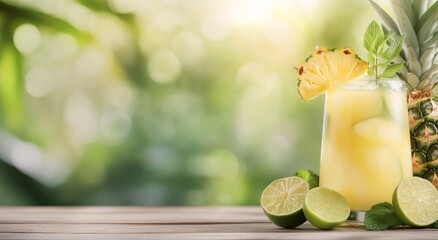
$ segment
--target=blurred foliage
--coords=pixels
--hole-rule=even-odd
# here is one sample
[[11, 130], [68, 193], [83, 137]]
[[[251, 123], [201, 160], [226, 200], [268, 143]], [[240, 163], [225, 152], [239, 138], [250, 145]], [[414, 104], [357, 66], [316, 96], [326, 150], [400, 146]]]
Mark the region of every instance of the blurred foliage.
[[331, 47], [352, 47], [362, 54], [361, 38], [366, 25], [374, 16], [366, 1], [296, 1], [292, 0], [256, 1], [150, 0], [146, 1], [126, 0], [88, 1], [84, 0], [34, 1], [0, 1], [0, 97], [1, 103], [0, 160], [0, 205], [83, 205], [87, 204], [124, 205], [178, 205], [257, 204], [262, 190], [273, 179], [291, 175], [298, 169], [310, 169], [318, 172], [323, 106], [323, 96], [306, 104], [298, 97], [293, 67], [308, 55], [316, 45]]

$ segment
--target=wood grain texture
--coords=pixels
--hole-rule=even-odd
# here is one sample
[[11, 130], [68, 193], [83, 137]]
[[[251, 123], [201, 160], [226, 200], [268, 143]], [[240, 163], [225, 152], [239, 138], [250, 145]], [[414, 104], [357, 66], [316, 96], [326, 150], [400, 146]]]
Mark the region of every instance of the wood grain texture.
[[394, 230], [379, 232], [366, 231], [361, 223], [352, 221], [348, 222], [333, 230], [327, 231], [318, 230], [307, 222], [296, 229], [280, 229], [268, 221], [259, 207], [0, 207], [0, 239], [15, 239], [19, 240], [42, 239], [103, 239], [107, 240], [112, 239], [425, 239], [438, 240], [438, 229], [423, 229], [399, 228]]

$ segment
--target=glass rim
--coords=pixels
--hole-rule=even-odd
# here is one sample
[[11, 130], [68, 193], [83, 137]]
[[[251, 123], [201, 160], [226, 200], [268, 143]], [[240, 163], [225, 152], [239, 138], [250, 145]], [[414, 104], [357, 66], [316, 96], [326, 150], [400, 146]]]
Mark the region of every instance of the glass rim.
[[361, 90], [371, 90], [380, 88], [395, 89], [407, 89], [407, 85], [405, 81], [400, 79], [396, 77], [392, 78], [374, 79], [367, 78], [357, 79], [346, 83], [341, 85], [334, 86], [331, 88], [335, 89], [356, 90], [354, 89]]
[[345, 84], [347, 84], [361, 82], [402, 82], [404, 83], [405, 81], [397, 77], [392, 77], [390, 78], [383, 78], [379, 79], [369, 78], [361, 78], [350, 81]]

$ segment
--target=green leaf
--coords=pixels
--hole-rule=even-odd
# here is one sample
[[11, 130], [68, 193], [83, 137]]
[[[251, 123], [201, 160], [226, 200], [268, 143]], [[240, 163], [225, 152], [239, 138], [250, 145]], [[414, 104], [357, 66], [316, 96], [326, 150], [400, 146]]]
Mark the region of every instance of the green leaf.
[[420, 80], [417, 76], [417, 75], [411, 72], [407, 72], [409, 73], [406, 73], [406, 80], [409, 84], [410, 85], [415, 89], [419, 89], [418, 88], [420, 82]]
[[423, 44], [432, 37], [435, 32], [436, 32], [438, 27], [436, 23], [438, 20], [438, 1], [432, 5], [420, 19], [417, 27], [418, 33], [418, 37], [419, 43]]
[[389, 65], [390, 64], [383, 60], [387, 60], [385, 59], [380, 57], [378, 62], [380, 63], [377, 65], [377, 66], [382, 69], [382, 68], [385, 69], [389, 66]]
[[380, 203], [375, 205], [368, 211], [365, 214], [364, 224], [367, 230], [376, 231], [380, 231], [388, 229], [396, 226], [403, 225], [403, 223], [396, 215], [391, 204], [386, 202]]
[[11, 35], [3, 36], [0, 46], [0, 89], [1, 113], [8, 129], [16, 129], [21, 124], [23, 111], [22, 103], [23, 92], [22, 73], [22, 57], [13, 44]]
[[295, 172], [294, 176], [297, 176], [306, 181], [309, 185], [310, 189], [314, 188], [319, 186], [319, 175], [314, 172], [310, 170], [299, 170]]
[[389, 34], [391, 32], [395, 32], [393, 31], [388, 29], [385, 25], [381, 25], [382, 29], [384, 33], [385, 34]]
[[16, 19], [21, 19], [32, 23], [38, 26], [42, 26], [47, 27], [53, 30], [63, 32], [71, 35], [75, 37], [80, 42], [89, 40], [90, 36], [79, 30], [72, 25], [68, 22], [62, 19], [58, 18], [46, 13], [26, 7], [19, 7], [2, 2], [0, 2], [0, 15], [9, 15]]
[[383, 21], [385, 26], [389, 29], [393, 31], [398, 35], [400, 35], [400, 33], [398, 27], [396, 23], [391, 17], [388, 13], [372, 0], [369, 0], [369, 1], [371, 5], [375, 10], [381, 19]]
[[[392, 77], [395, 73], [403, 67], [403, 64], [397, 64], [393, 66], [389, 66], [395, 59], [399, 60], [400, 58], [399, 54], [401, 52], [405, 36], [398, 36], [391, 40], [391, 36], [395, 33], [392, 31], [386, 33], [378, 24], [373, 21], [367, 28], [366, 32], [364, 36], [364, 44], [368, 51], [367, 58], [368, 56], [369, 66], [368, 75], [377, 79], [382, 78]], [[398, 62], [405, 62], [403, 61], [395, 61]]]
[[432, 86], [436, 84], [438, 81], [438, 65], [433, 65], [432, 67], [421, 76], [421, 81], [418, 85], [418, 89], [425, 89], [429, 87], [427, 86]]
[[115, 15], [120, 19], [132, 24], [134, 23], [132, 22], [135, 18], [133, 14], [129, 13], [119, 13], [114, 11], [110, 6], [110, 5], [109, 1], [99, 1], [81, 0], [77, 0], [75, 1], [82, 5], [91, 10], [98, 12], [111, 13], [109, 14]]
[[433, 58], [435, 53], [436, 55], [436, 47], [431, 47], [427, 49], [426, 48], [420, 59], [420, 63], [424, 72], [431, 68], [433, 64]]
[[400, 5], [406, 14], [409, 19], [412, 26], [414, 26], [415, 22], [414, 19], [414, 14], [411, 2], [409, 1], [411, 0], [398, 0], [400, 4]]
[[406, 62], [398, 56], [396, 59], [397, 59], [397, 62], [404, 62], [405, 64], [403, 64], [403, 65], [399, 71], [399, 73], [403, 76], [405, 76], [406, 75], [408, 71], [407, 67], [406, 67]]
[[[433, 16], [434, 15], [438, 12], [438, 1], [436, 1], [432, 6], [428, 8], [426, 12], [422, 15], [416, 27], [417, 30], [420, 30], [428, 20], [429, 22], [430, 20]], [[422, 0], [424, 2], [428, 2], [423, 0]], [[427, 3], [422, 3], [425, 4], [427, 5]], [[424, 7], [427, 8], [427, 6]]]
[[365, 32], [364, 37], [364, 48], [370, 52], [375, 53], [377, 52], [376, 41], [377, 39], [385, 37], [384, 36], [384, 34], [382, 30], [378, 24], [374, 21], [372, 21], [368, 26]]
[[438, 65], [434, 65], [424, 73], [422, 74], [421, 78], [422, 82], [427, 79], [432, 78], [432, 77], [434, 74], [438, 74]]
[[388, 63], [392, 61], [398, 56], [402, 49], [405, 37], [405, 35], [403, 35], [395, 38], [395, 39], [390, 45], [388, 49], [383, 53], [382, 57], [386, 59]]
[[428, 1], [420, 0], [414, 0], [412, 4], [412, 9], [414, 16], [415, 19], [419, 19], [424, 13], [427, 10], [428, 6]]
[[432, 226], [432, 227], [437, 228], [438, 228], [438, 219]]
[[368, 62], [369, 64], [373, 64], [374, 66], [376, 59], [375, 55], [369, 52], [368, 52], [367, 56]]
[[406, 40], [405, 38], [406, 45], [408, 45], [412, 47], [415, 51], [413, 52], [409, 52], [409, 55], [406, 56], [408, 61], [413, 58], [418, 58], [419, 48], [419, 44], [418, 40], [417, 35], [411, 23], [407, 14], [402, 7], [400, 2], [396, 0], [391, 0], [392, 6], [393, 6], [396, 17], [398, 23], [398, 27], [400, 31], [399, 35], [404, 34], [406, 34]]
[[376, 66], [375, 65], [371, 65], [371, 63], [367, 73], [369, 75], [367, 76], [373, 77], [377, 79], [377, 75], [376, 77], [375, 74]]
[[437, 31], [430, 40], [428, 40], [425, 44], [421, 46], [421, 53], [425, 51], [423, 50], [434, 46], [438, 47], [437, 45], [438, 41], [438, 31]]
[[81, 0], [77, 0], [75, 1], [90, 9], [97, 11], [105, 12], [109, 12], [113, 13], [113, 11], [109, 5], [108, 1], [97, 1]]
[[407, 61], [407, 64], [409, 71], [413, 73], [417, 76], [421, 76], [423, 72], [422, 69], [422, 67], [420, 61], [416, 58], [414, 58], [409, 61]]
[[403, 64], [404, 63], [399, 63], [390, 66], [385, 69], [383, 73], [379, 75], [379, 78], [390, 78], [394, 76], [397, 71], [399, 71]]
[[387, 41], [391, 38], [391, 34], [394, 32], [390, 32], [389, 34], [378, 37], [375, 42], [375, 46], [377, 50], [377, 54], [380, 55], [382, 55], [387, 47]]

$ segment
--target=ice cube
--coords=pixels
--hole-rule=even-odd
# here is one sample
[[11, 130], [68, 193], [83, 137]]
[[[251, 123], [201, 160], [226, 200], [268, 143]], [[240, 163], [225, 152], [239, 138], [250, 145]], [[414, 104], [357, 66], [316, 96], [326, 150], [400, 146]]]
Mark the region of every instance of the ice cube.
[[374, 117], [376, 118], [370, 118], [359, 122], [353, 125], [353, 132], [359, 136], [367, 138], [371, 140], [383, 141], [387, 141], [396, 140], [400, 138], [400, 132], [397, 126], [393, 122], [383, 118]]
[[329, 114], [333, 115], [337, 115], [345, 121], [349, 121], [354, 122], [360, 121], [361, 119], [373, 117], [379, 115], [383, 110], [383, 100], [380, 91], [358, 90], [336, 90], [328, 93], [326, 101], [326, 110]]
[[405, 120], [407, 124], [407, 120], [404, 119], [407, 118], [407, 103], [406, 96], [404, 92], [397, 92], [387, 91], [382, 95], [384, 95], [384, 99], [386, 108], [391, 118], [395, 119], [397, 121], [401, 121]]

